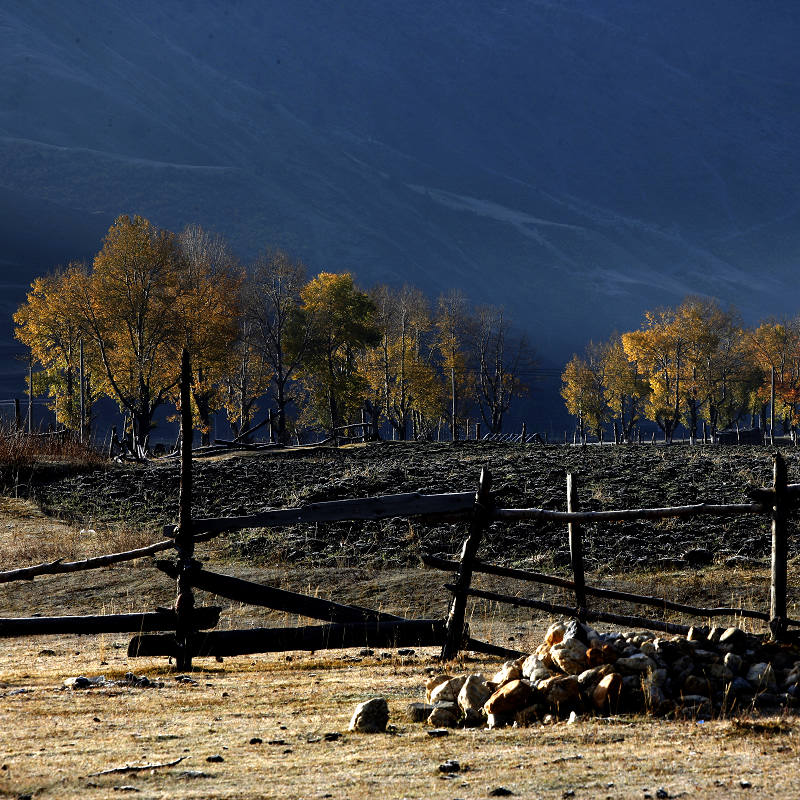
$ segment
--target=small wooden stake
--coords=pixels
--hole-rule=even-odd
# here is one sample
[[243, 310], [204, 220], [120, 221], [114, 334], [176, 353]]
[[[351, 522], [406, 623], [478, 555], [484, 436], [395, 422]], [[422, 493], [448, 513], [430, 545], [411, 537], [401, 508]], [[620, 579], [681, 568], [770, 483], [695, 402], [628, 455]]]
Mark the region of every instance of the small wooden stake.
[[32, 358], [29, 358], [28, 377], [28, 394], [27, 417], [27, 432], [30, 436], [32, 432], [33, 418], [33, 362]]
[[84, 354], [83, 339], [81, 338], [79, 342], [79, 370], [80, 392], [79, 396], [80, 408], [80, 432], [79, 436], [80, 442], [83, 442], [86, 434], [86, 409], [85, 386], [85, 371]]
[[523, 422], [522, 425], [521, 439], [520, 440], [522, 444], [525, 444], [527, 439], [527, 427], [526, 422]]
[[491, 504], [491, 476], [487, 468], [483, 468], [480, 475], [479, 486], [475, 499], [474, 509], [468, 536], [463, 544], [458, 575], [453, 592], [453, 599], [446, 623], [446, 636], [441, 655], [442, 660], [450, 660], [458, 654], [465, 636], [465, 629], [464, 625], [467, 599], [472, 577], [473, 565], [480, 545], [483, 532], [487, 526]]
[[[585, 578], [584, 572], [582, 540], [582, 530], [579, 523], [568, 523], [568, 530], [571, 565], [574, 577], [577, 614], [579, 619], [585, 619], [586, 605]], [[579, 506], [577, 490], [577, 483], [572, 473], [567, 473], [567, 512], [575, 512], [579, 510]]]
[[192, 500], [192, 448], [193, 426], [191, 404], [191, 365], [189, 352], [185, 347], [182, 354], [180, 386], [181, 410], [181, 466], [179, 500], [179, 521], [175, 542], [178, 558], [178, 568], [176, 608], [177, 619], [176, 632], [177, 649], [176, 662], [177, 669], [183, 671], [191, 669], [192, 663], [191, 640], [193, 629], [193, 618], [194, 596], [189, 577], [194, 564], [194, 541], [191, 512]]
[[787, 520], [788, 516], [787, 471], [785, 462], [780, 453], [776, 452], [773, 457], [773, 499], [772, 522], [772, 551], [770, 605], [770, 627], [773, 637], [778, 640], [785, 636], [787, 612], [787, 576], [788, 542]]

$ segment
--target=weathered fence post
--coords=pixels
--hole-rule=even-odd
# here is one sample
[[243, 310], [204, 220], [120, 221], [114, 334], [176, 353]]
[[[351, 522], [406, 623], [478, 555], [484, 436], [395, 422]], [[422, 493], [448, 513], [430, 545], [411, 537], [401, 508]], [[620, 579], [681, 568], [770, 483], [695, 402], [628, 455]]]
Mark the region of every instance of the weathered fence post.
[[478, 442], [481, 438], [481, 423], [477, 422], [475, 426], [475, 438]]
[[274, 421], [272, 409], [270, 408], [267, 413], [268, 439], [270, 443], [274, 443], [275, 441]]
[[[578, 618], [582, 620], [585, 618], [586, 606], [586, 598], [582, 540], [582, 530], [579, 523], [568, 523], [568, 532], [571, 564], [573, 575], [577, 613]], [[575, 512], [579, 511], [579, 505], [576, 480], [572, 473], [567, 473], [567, 512]]]
[[527, 427], [526, 422], [523, 422], [522, 424], [521, 439], [521, 443], [526, 443], [527, 437]]
[[787, 581], [788, 535], [787, 525], [788, 517], [787, 471], [785, 461], [778, 451], [774, 454], [773, 477], [772, 540], [770, 604], [770, 629], [774, 638], [781, 639], [786, 632], [787, 606]]
[[14, 400], [15, 427], [16, 434], [22, 432], [21, 412], [19, 398], [15, 397]]
[[192, 527], [192, 446], [193, 428], [191, 404], [191, 366], [189, 352], [185, 347], [182, 354], [180, 386], [181, 412], [181, 436], [179, 514], [178, 530], [175, 539], [178, 563], [176, 610], [176, 636], [177, 648], [176, 665], [178, 670], [190, 670], [192, 665], [191, 641], [193, 630], [193, 621], [194, 597], [189, 577], [194, 564], [194, 539]]
[[464, 624], [467, 599], [472, 577], [474, 561], [479, 548], [483, 532], [487, 526], [491, 504], [491, 476], [487, 468], [482, 468], [468, 535], [462, 547], [458, 575], [453, 590], [453, 598], [446, 623], [446, 636], [441, 655], [442, 660], [453, 659], [458, 653], [464, 639]]

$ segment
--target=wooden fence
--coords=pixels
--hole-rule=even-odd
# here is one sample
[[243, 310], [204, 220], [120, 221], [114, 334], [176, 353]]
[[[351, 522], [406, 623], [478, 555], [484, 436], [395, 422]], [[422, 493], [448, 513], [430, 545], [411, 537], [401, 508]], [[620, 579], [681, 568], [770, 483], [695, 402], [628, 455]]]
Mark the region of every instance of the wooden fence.
[[[518, 655], [517, 651], [471, 638], [464, 623], [470, 597], [496, 601], [593, 622], [604, 622], [684, 634], [689, 627], [660, 619], [614, 613], [589, 606], [588, 597], [620, 601], [706, 619], [719, 617], [746, 618], [767, 622], [773, 638], [782, 639], [800, 622], [787, 617], [788, 521], [800, 502], [800, 484], [788, 484], [784, 459], [775, 452], [772, 487], [750, 489], [750, 502], [734, 504], [697, 503], [683, 506], [581, 512], [576, 477], [567, 475], [566, 512], [536, 508], [499, 508], [494, 504], [489, 470], [482, 470], [477, 491], [429, 495], [416, 493], [315, 503], [303, 507], [270, 510], [239, 517], [196, 519], [192, 517], [192, 450], [189, 436], [182, 438], [178, 525], [165, 527], [166, 538], [147, 547], [73, 562], [56, 561], [0, 572], [0, 583], [98, 568], [173, 550], [175, 559], [154, 561], [154, 566], [177, 583], [175, 608], [128, 614], [16, 618], [0, 619], [0, 637], [77, 633], [134, 632], [128, 651], [130, 656], [171, 656], [180, 670], [190, 669], [193, 657], [234, 655], [304, 649], [313, 650], [354, 646], [441, 646], [443, 659], [452, 658], [463, 648], [504, 656]], [[454, 582], [445, 585], [452, 596], [447, 619], [409, 619], [353, 605], [346, 605], [208, 571], [195, 558], [195, 546], [228, 531], [344, 521], [416, 517], [469, 521], [469, 529], [458, 561], [425, 554], [422, 559], [427, 566], [456, 573]], [[586, 584], [581, 527], [586, 523], [702, 516], [766, 515], [771, 520], [772, 560], [769, 612], [729, 607], [706, 608]], [[489, 524], [520, 520], [561, 522], [567, 526], [572, 578], [485, 563], [477, 555]], [[196, 606], [194, 595], [196, 588], [238, 602], [287, 612], [328, 623], [306, 627], [215, 630], [222, 609], [216, 606]], [[574, 596], [574, 605], [482, 590], [472, 586], [474, 574], [486, 574], [569, 590]], [[190, 369], [188, 354], [184, 353], [181, 386], [182, 430], [192, 430], [189, 394]]]

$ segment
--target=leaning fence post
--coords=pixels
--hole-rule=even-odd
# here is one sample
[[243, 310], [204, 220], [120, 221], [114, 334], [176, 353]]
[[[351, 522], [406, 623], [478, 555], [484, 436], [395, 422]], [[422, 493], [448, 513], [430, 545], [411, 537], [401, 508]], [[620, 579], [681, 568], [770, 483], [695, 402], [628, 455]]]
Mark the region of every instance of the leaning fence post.
[[471, 582], [474, 562], [481, 540], [483, 532], [488, 525], [491, 502], [491, 476], [487, 468], [482, 468], [468, 535], [463, 545], [457, 579], [453, 588], [453, 598], [446, 623], [446, 637], [441, 654], [442, 660], [450, 660], [458, 654], [464, 639], [464, 626], [467, 598]]
[[176, 640], [177, 644], [176, 665], [179, 670], [190, 670], [192, 665], [192, 645], [194, 597], [189, 577], [194, 564], [194, 540], [191, 510], [192, 502], [192, 449], [193, 427], [191, 405], [191, 366], [189, 352], [185, 347], [182, 354], [180, 386], [181, 414], [181, 436], [179, 514], [178, 530], [175, 538], [178, 566], [176, 609]]
[[788, 517], [787, 472], [785, 461], [779, 452], [775, 452], [773, 459], [772, 553], [771, 558], [770, 619], [769, 627], [774, 638], [779, 639], [785, 634], [787, 614], [787, 575], [788, 541], [787, 521]]
[[[569, 522], [568, 527], [568, 532], [571, 564], [573, 575], [577, 613], [579, 619], [584, 619], [586, 610], [586, 599], [582, 541], [582, 530], [580, 524]], [[567, 512], [575, 512], [579, 511], [579, 504], [575, 476], [571, 473], [567, 473]]]
[[522, 428], [520, 442], [525, 445], [527, 438], [527, 427], [526, 422], [522, 422]]

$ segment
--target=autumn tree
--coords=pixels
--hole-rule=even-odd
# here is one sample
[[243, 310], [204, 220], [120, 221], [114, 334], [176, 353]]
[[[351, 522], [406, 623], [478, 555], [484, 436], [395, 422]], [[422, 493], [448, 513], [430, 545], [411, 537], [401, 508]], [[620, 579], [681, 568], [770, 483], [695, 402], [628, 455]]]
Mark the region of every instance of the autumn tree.
[[211, 413], [223, 405], [222, 384], [226, 369], [229, 365], [231, 348], [238, 335], [238, 322], [241, 312], [239, 300], [242, 277], [223, 237], [208, 232], [198, 225], [187, 226], [178, 238], [182, 258], [177, 266], [180, 272], [176, 298], [176, 310], [181, 329], [179, 334], [190, 353], [192, 368], [192, 398], [203, 445], [210, 444]]
[[466, 350], [466, 343], [469, 327], [469, 314], [466, 296], [459, 290], [451, 290], [439, 296], [435, 327], [436, 333], [435, 342], [442, 361], [442, 366], [448, 385], [450, 397], [450, 419], [451, 437], [453, 441], [458, 440], [458, 423], [460, 407], [463, 403], [463, 397], [467, 390], [468, 374], [468, 366]]
[[772, 320], [762, 323], [748, 338], [748, 345], [755, 364], [760, 372], [759, 388], [755, 391], [765, 407], [769, 401], [771, 392], [771, 377], [774, 369], [776, 411], [778, 416], [784, 420], [784, 427], [795, 431], [800, 421], [800, 319], [795, 318], [790, 320]]
[[581, 442], [585, 443], [587, 431], [593, 431], [598, 438], [602, 438], [602, 427], [607, 418], [607, 407], [604, 395], [604, 382], [602, 348], [591, 341], [587, 346], [584, 358], [574, 354], [561, 376], [562, 384], [561, 394], [564, 399], [568, 412], [576, 417], [578, 433]]
[[735, 310], [721, 308], [717, 301], [705, 298], [687, 297], [676, 310], [676, 324], [683, 332], [686, 343], [685, 374], [683, 379], [684, 417], [692, 439], [696, 440], [698, 423], [701, 418], [708, 421], [713, 436], [720, 425], [724, 428], [739, 417], [745, 409], [746, 385], [751, 377], [741, 324]]
[[[299, 316], [300, 293], [306, 282], [306, 270], [302, 262], [292, 259], [285, 251], [275, 250], [261, 255], [253, 266], [251, 275], [246, 313], [261, 351], [260, 356], [270, 370], [272, 391], [277, 409], [277, 439], [283, 444], [288, 444], [287, 411], [296, 399], [291, 389], [294, 379], [306, 351], [309, 329], [305, 323], [309, 318]], [[289, 347], [289, 328], [292, 328], [292, 348]]]
[[352, 275], [348, 273], [337, 274], [321, 272], [301, 289], [301, 304], [287, 332], [287, 351], [293, 359], [303, 347], [304, 356], [298, 373], [309, 391], [314, 415], [323, 427], [334, 433], [350, 414], [360, 407], [368, 382], [358, 366], [359, 357], [367, 347], [374, 346], [379, 341], [380, 333], [375, 321], [375, 307], [368, 296], [356, 288]]
[[[36, 384], [53, 398], [52, 408], [58, 422], [75, 431], [80, 430], [81, 418], [78, 398], [81, 394], [80, 378], [81, 372], [80, 362], [84, 333], [75, 303], [76, 285], [85, 279], [86, 269], [83, 264], [72, 263], [64, 270], [34, 280], [27, 298], [14, 315], [15, 337], [29, 347], [33, 360], [42, 366], [42, 371], [35, 376]], [[91, 378], [89, 368], [83, 371], [84, 426], [91, 417], [91, 402], [98, 394]]]
[[104, 391], [118, 402], [122, 410], [130, 414], [132, 420], [134, 445], [141, 453], [146, 450], [155, 410], [171, 396], [178, 379], [182, 328], [176, 300], [180, 292], [181, 252], [174, 234], [157, 228], [144, 218], [120, 216], [109, 229], [100, 252], [95, 256], [92, 272], [75, 285], [76, 309], [83, 327], [96, 352]]
[[664, 434], [665, 440], [670, 441], [681, 419], [683, 382], [685, 375], [688, 345], [685, 332], [682, 328], [673, 308], [645, 312], [645, 322], [640, 330], [622, 334], [622, 344], [627, 357], [633, 361], [650, 386], [645, 406], [646, 417], [657, 423]]
[[491, 434], [501, 433], [504, 417], [514, 398], [524, 396], [528, 388], [521, 379], [521, 371], [532, 366], [533, 358], [527, 339], [524, 335], [514, 336], [503, 308], [485, 305], [476, 309], [470, 325], [470, 338], [475, 366], [474, 377], [474, 389], [482, 417]]
[[380, 333], [380, 342], [365, 353], [364, 371], [373, 394], [368, 406], [374, 420], [374, 410], [381, 410], [401, 441], [407, 439], [410, 424], [417, 436], [423, 420], [430, 412], [431, 394], [438, 398], [438, 383], [429, 360], [423, 350], [422, 336], [430, 329], [430, 313], [426, 299], [418, 289], [406, 285], [400, 289], [380, 285], [371, 291], [371, 297], [376, 309], [376, 323]]
[[638, 371], [636, 363], [629, 360], [626, 355], [620, 337], [614, 334], [607, 343], [600, 346], [600, 356], [602, 360], [603, 394], [605, 402], [615, 426], [618, 441], [631, 441], [634, 427], [639, 421], [643, 407], [643, 398], [647, 396], [648, 386]]

